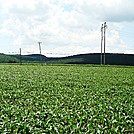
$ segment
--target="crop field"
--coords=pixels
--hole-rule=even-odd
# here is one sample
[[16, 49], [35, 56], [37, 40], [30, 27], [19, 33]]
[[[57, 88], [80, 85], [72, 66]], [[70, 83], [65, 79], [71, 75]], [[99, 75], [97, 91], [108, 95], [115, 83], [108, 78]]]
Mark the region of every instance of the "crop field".
[[130, 134], [134, 133], [134, 67], [112, 66], [101, 66], [79, 65], [46, 65], [42, 66], [38, 65], [0, 65], [0, 133], [6, 134], [10, 133], [27, 134], [39, 134], [43, 133], [50, 134], [48, 133], [57, 134], [66, 134], [87, 134], [91, 133], [96, 134], [108, 134], [119, 133]]

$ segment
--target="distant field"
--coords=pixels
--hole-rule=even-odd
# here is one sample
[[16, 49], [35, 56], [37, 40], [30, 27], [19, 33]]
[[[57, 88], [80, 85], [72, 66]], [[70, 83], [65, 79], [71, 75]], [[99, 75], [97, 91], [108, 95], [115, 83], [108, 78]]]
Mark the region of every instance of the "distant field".
[[64, 133], [72, 134], [71, 133], [81, 134], [96, 133], [100, 134], [105, 133], [105, 134], [122, 133], [134, 133], [134, 67], [112, 66], [107, 66], [103, 67], [99, 66], [77, 65], [53, 66], [45, 65], [47, 66], [33, 65], [0, 65], [0, 129], [0, 133], [39, 133]]

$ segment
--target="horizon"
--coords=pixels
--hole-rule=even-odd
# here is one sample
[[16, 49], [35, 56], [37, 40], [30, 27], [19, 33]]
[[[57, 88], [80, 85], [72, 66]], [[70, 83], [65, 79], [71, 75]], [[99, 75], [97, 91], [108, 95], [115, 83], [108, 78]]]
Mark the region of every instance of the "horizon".
[[17, 0], [0, 0], [1, 3], [0, 8], [0, 24], [0, 53], [11, 54], [19, 54], [19, 49], [22, 48], [22, 55], [31, 54], [40, 54], [38, 42], [42, 42], [41, 44], [42, 54], [48, 57], [65, 57], [73, 55], [91, 53], [100, 53], [101, 49], [101, 25], [107, 22], [106, 37], [106, 53], [115, 53], [134, 54], [134, 41], [133, 37], [134, 33], [134, 7], [133, 0], [108, 0], [110, 1], [104, 0], [73, 0], [69, 1], [65, 0], [28, 0], [30, 1], [25, 0], [21, 1]]
[[[95, 54], [100, 54], [101, 56], [101, 53], [80, 53], [82, 54], [77, 54], [64, 56], [60, 57], [62, 56], [58, 57], [54, 56], [56, 57], [50, 57], [43, 54], [41, 54], [41, 55], [46, 57], [49, 58], [58, 58], [71, 57], [79, 55], [86, 55], [90, 54], [88, 55]], [[134, 54], [122, 53], [104, 53], [107, 54], [112, 54], [115, 55], [113, 54], [117, 55], [115, 54], [119, 55], [123, 55], [121, 54], [126, 55], [134, 55]], [[39, 53], [36, 53], [32, 54], [21, 54], [22, 57], [23, 56], [27, 56], [36, 55], [40, 55]], [[17, 54], [12, 54], [0, 53], [1, 54], [8, 55], [12, 55], [10, 56], [15, 55], [20, 55], [19, 53]], [[104, 54], [103, 52], [102, 54]]]

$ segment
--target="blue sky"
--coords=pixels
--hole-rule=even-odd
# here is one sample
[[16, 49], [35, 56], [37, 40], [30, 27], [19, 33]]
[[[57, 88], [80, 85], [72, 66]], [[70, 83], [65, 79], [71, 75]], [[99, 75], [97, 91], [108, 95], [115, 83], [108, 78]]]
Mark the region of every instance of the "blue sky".
[[101, 24], [106, 21], [108, 26], [107, 30], [106, 39], [106, 52], [111, 53], [127, 53], [134, 54], [134, 0], [71, 0], [10, 0], [0, 0], [0, 53], [18, 53], [20, 47], [22, 50], [22, 54], [39, 53], [38, 42], [41, 41], [42, 53], [43, 54], [50, 57], [54, 57], [71, 55], [83, 53], [100, 53], [100, 32]]

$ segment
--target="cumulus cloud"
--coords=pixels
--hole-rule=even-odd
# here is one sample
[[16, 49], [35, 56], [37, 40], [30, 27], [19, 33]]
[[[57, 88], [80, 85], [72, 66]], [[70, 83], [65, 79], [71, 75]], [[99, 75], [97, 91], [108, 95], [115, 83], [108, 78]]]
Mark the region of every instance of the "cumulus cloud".
[[3, 36], [7, 36], [8, 37], [12, 36], [12, 37], [16, 35], [11, 31], [5, 28], [1, 28], [3, 29], [0, 29], [0, 36], [2, 37]]
[[[2, 17], [0, 20], [1, 24], [0, 29], [0, 33], [4, 35], [6, 39], [7, 34], [12, 37], [12, 41], [11, 45], [15, 47], [21, 47], [25, 50], [37, 53], [38, 51], [37, 42], [42, 40], [42, 48], [44, 53], [66, 53], [70, 54], [100, 52], [100, 30], [101, 22], [107, 21], [113, 28], [113, 30], [108, 30], [107, 40], [108, 48], [107, 47], [108, 52], [113, 52], [127, 49], [127, 45], [120, 36], [118, 30], [119, 30], [117, 26], [112, 25], [113, 22], [120, 25], [124, 22], [134, 21], [134, 9], [133, 0], [99, 0], [70, 0], [72, 1], [64, 0], [22, 0], [24, 1], [16, 0], [0, 0], [1, 3], [0, 8], [3, 12], [0, 13]], [[124, 25], [121, 26], [124, 28]]]
[[115, 22], [130, 21], [134, 21], [134, 7], [133, 0], [115, 0], [92, 0], [94, 1], [88, 0], [82, 0], [76, 1], [78, 0], [72, 0], [71, 2], [67, 2], [67, 0], [65, 3], [71, 4], [75, 5], [75, 9], [80, 12], [90, 17], [88, 18], [94, 19], [98, 19], [102, 21], [106, 20], [111, 22]]

